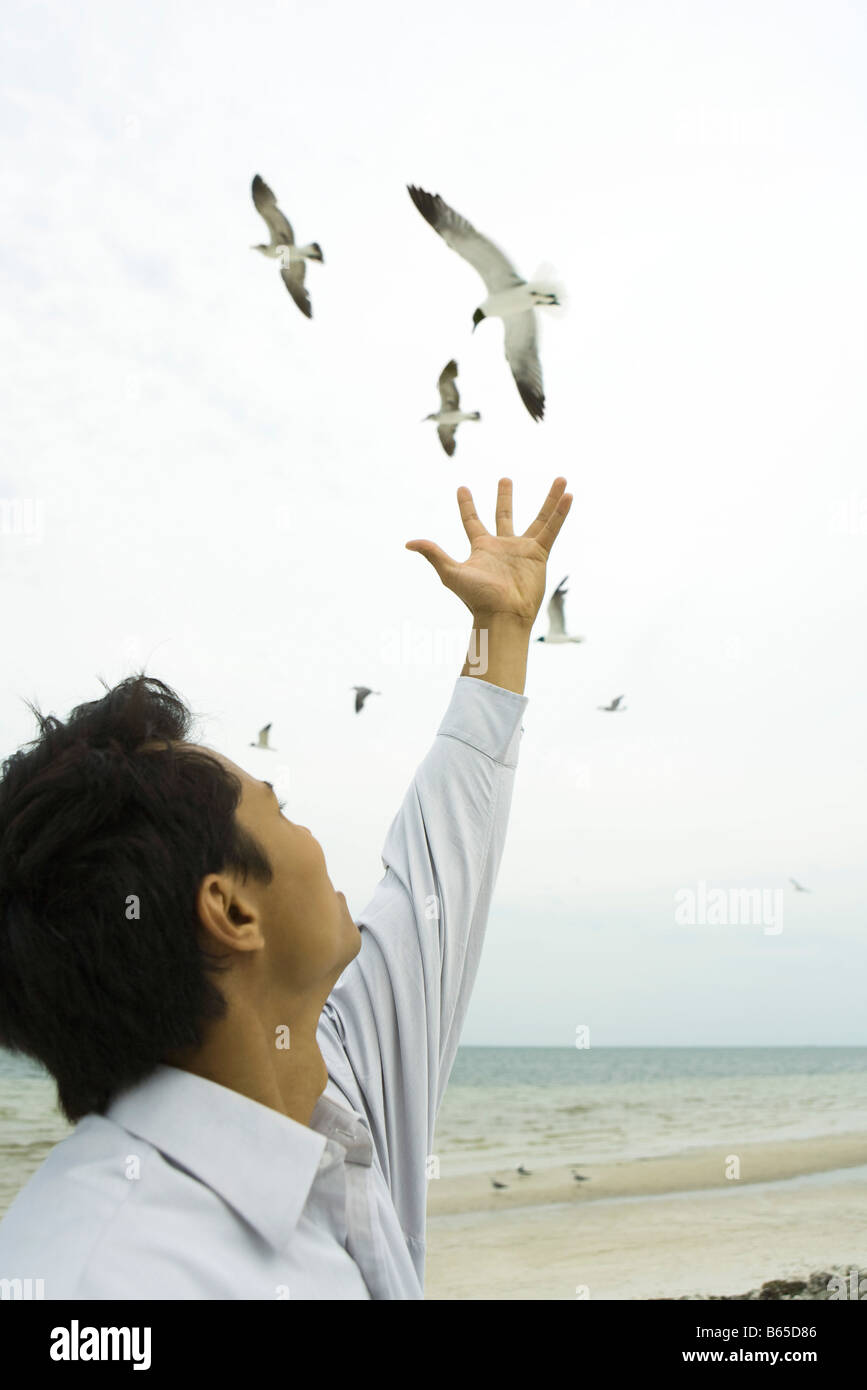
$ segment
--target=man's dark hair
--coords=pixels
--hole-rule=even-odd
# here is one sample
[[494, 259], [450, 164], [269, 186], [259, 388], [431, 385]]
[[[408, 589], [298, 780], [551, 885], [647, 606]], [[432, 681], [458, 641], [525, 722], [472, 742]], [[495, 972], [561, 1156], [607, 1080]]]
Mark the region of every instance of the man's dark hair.
[[101, 699], [78, 706], [64, 723], [35, 709], [41, 737], [4, 761], [0, 790], [0, 1045], [39, 1061], [57, 1081], [59, 1106], [72, 1123], [92, 1111], [103, 1113], [117, 1093], [145, 1078], [171, 1051], [202, 1043], [205, 1022], [223, 1016], [227, 1006], [211, 974], [224, 968], [205, 948], [195, 904], [198, 887], [207, 873], [231, 870], [267, 883], [273, 874], [263, 849], [235, 821], [242, 784], [212, 756], [185, 743], [193, 718], [180, 697], [160, 680], [140, 674], [124, 680]]

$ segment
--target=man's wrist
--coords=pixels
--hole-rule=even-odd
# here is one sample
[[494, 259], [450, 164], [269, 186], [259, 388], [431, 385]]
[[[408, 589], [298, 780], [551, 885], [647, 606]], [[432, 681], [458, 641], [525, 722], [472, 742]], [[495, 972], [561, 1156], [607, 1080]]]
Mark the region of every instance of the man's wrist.
[[529, 619], [519, 614], [511, 612], [496, 612], [494, 613], [473, 613], [473, 627], [477, 629], [498, 630], [517, 633], [525, 632], [528, 636], [535, 621], [535, 617]]
[[529, 643], [533, 621], [519, 614], [509, 613], [474, 614], [467, 657], [461, 675], [476, 677], [519, 694], [523, 694], [526, 675], [526, 667]]

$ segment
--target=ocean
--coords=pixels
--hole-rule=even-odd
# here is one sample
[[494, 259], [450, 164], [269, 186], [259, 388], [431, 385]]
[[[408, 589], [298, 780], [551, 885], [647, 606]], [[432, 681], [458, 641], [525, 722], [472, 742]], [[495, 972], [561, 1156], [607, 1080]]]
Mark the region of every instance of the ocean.
[[867, 1047], [629, 1048], [461, 1047], [438, 1118], [435, 1145], [442, 1177], [524, 1164], [530, 1167], [599, 1163], [675, 1154], [718, 1144], [730, 1147], [751, 1143], [867, 1131]]
[[[535, 1168], [660, 1156], [718, 1144], [731, 1148], [746, 1144], [867, 1130], [867, 1047], [636, 1048], [460, 1047], [439, 1115], [433, 1151], [439, 1160], [441, 1177], [516, 1167], [520, 1162]], [[0, 1216], [51, 1148], [72, 1129], [57, 1111], [53, 1081], [35, 1064], [0, 1050]]]

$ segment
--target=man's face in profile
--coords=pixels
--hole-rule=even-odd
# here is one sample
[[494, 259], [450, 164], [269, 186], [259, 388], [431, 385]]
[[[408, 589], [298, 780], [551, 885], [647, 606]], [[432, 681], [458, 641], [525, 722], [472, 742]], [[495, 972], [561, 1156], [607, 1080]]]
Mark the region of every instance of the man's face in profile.
[[263, 959], [264, 979], [301, 996], [316, 992], [323, 983], [330, 986], [360, 950], [361, 938], [342, 893], [336, 892], [328, 874], [322, 848], [307, 828], [291, 821], [282, 812], [272, 786], [251, 776], [227, 758], [211, 750], [206, 750], [240, 781], [244, 792], [235, 812], [236, 822], [260, 844], [270, 863], [274, 874], [268, 885], [249, 878], [238, 890], [245, 910], [255, 911], [265, 943]]

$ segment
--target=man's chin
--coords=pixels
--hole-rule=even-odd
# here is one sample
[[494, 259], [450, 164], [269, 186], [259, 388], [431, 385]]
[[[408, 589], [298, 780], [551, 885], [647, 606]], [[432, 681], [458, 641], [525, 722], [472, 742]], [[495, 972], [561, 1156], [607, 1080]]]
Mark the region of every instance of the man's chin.
[[348, 959], [353, 959], [360, 949], [360, 931], [351, 914], [344, 893], [338, 890], [336, 895], [340, 900], [342, 904], [346, 921], [348, 925], [352, 927], [353, 933], [357, 940], [357, 948]]

